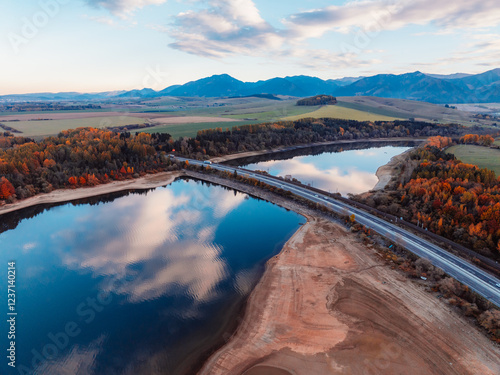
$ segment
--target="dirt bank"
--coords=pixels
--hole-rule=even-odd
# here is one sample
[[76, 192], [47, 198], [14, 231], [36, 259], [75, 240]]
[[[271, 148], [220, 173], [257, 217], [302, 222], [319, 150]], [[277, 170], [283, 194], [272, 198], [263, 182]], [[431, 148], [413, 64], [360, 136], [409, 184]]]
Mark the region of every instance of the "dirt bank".
[[298, 149], [318, 146], [337, 145], [359, 143], [369, 143], [392, 142], [421, 142], [425, 141], [425, 138], [379, 138], [377, 139], [367, 139], [345, 140], [326, 142], [322, 142], [306, 144], [302, 145], [278, 147], [279, 148], [256, 151], [245, 152], [218, 157], [210, 159], [212, 162], [219, 163], [225, 162], [231, 160], [248, 157], [260, 155], [269, 154]]
[[307, 375], [312, 374], [493, 374], [500, 374], [500, 350], [472, 325], [419, 286], [385, 264], [372, 249], [363, 245], [342, 227], [324, 219], [308, 217], [309, 221], [287, 243], [280, 254], [269, 261], [264, 275], [250, 297], [245, 314], [237, 331], [220, 350], [207, 361], [200, 374], [248, 375], [281, 374]]
[[386, 186], [391, 180], [393, 176], [397, 175], [397, 168], [400, 163], [404, 161], [407, 156], [412, 150], [411, 149], [403, 153], [395, 156], [391, 158], [391, 159], [387, 164], [382, 166], [377, 169], [376, 175], [379, 180], [378, 182], [372, 190], [378, 191], [379, 190], [383, 190]]
[[39, 204], [63, 202], [90, 197], [121, 191], [135, 189], [147, 189], [167, 185], [183, 174], [182, 172], [161, 172], [163, 173], [154, 174], [131, 180], [117, 181], [92, 187], [79, 188], [73, 189], [60, 189], [44, 194], [40, 194], [11, 204], [7, 204], [0, 207], [0, 215], [6, 213]]

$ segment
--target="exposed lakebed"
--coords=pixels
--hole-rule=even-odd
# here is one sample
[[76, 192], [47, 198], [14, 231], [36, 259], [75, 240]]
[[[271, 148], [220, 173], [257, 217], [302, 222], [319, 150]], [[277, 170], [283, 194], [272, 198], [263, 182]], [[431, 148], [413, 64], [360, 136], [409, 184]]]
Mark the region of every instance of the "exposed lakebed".
[[[122, 193], [48, 207], [34, 207], [0, 216], [3, 231], [0, 235], [0, 258], [6, 274], [8, 261], [16, 261], [17, 279], [16, 307], [18, 311], [16, 333], [17, 369], [37, 370], [36, 374], [175, 374], [188, 372], [231, 332], [244, 302], [262, 274], [266, 260], [280, 251], [284, 243], [305, 220], [302, 216], [269, 203], [229, 189], [192, 180], [180, 179], [168, 186], [141, 193]], [[5, 292], [0, 298], [0, 305], [7, 307]], [[65, 332], [68, 323], [72, 323], [69, 337]], [[1, 341], [8, 349], [6, 333]], [[0, 366], [7, 369], [5, 359]], [[2, 330], [8, 332], [5, 321]]]

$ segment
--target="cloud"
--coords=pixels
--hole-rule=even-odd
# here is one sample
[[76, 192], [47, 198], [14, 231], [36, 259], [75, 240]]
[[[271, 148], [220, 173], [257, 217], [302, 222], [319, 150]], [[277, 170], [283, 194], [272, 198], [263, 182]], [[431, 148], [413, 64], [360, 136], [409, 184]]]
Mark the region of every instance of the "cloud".
[[449, 57], [441, 58], [436, 61], [422, 63], [418, 63], [415, 65], [435, 68], [444, 67], [443, 72], [446, 72], [450, 65], [455, 64], [462, 64], [466, 63], [489, 68], [498, 67], [498, 61], [500, 61], [500, 34], [474, 34], [472, 35], [466, 35], [463, 40], [468, 40], [468, 42], [464, 43], [461, 48], [453, 53]]
[[88, 4], [98, 8], [102, 8], [106, 9], [115, 15], [121, 18], [126, 18], [132, 14], [135, 10], [140, 9], [146, 6], [151, 5], [159, 5], [164, 3], [168, 0], [86, 0]]
[[[323, 49], [294, 48], [283, 51], [280, 56], [287, 58], [293, 58], [296, 60], [296, 64], [305, 68], [326, 71], [331, 70], [333, 66], [337, 69], [341, 69], [350, 68], [354, 66], [359, 67], [370, 66], [381, 62], [381, 60], [361, 58], [355, 53], [345, 52], [336, 53], [329, 50]], [[365, 56], [371, 53], [377, 53], [380, 51], [367, 51], [363, 51]]]
[[30, 242], [25, 244], [24, 244], [22, 248], [24, 253], [26, 253], [33, 249], [37, 247], [38, 244], [35, 242]]
[[330, 6], [294, 14], [285, 19], [284, 23], [295, 38], [302, 38], [321, 37], [327, 32], [332, 31], [343, 33], [349, 33], [359, 29], [380, 31], [381, 30], [396, 30], [411, 24], [420, 25], [432, 25], [444, 30], [470, 28], [478, 28], [491, 27], [500, 24], [500, 14], [497, 10], [498, 6], [497, 0], [485, 0], [479, 3], [466, 0], [457, 0], [453, 1], [445, 0], [372, 0], [368, 1], [353, 1], [341, 6]]
[[93, 21], [110, 26], [115, 26], [116, 24], [115, 19], [111, 18], [112, 17], [98, 16], [93, 16], [83, 15], [82, 17], [85, 19]]
[[210, 0], [208, 9], [184, 12], [177, 15], [174, 23], [168, 32], [170, 36], [176, 40], [170, 47], [195, 55], [218, 59], [224, 58], [235, 55], [270, 57], [292, 61], [301, 66], [322, 70], [345, 67], [362, 66], [373, 64], [373, 60], [358, 60], [356, 55], [342, 52], [337, 53], [324, 49], [312, 49], [301, 44], [301, 38], [296, 37], [290, 30], [275, 28], [262, 18], [259, 11], [252, 0]]
[[277, 30], [264, 20], [252, 0], [211, 0], [209, 9], [183, 12], [177, 15], [174, 26], [169, 33], [177, 41], [169, 45], [173, 48], [193, 54], [215, 58], [220, 58], [232, 54], [251, 54], [257, 50], [267, 50], [280, 47], [284, 40]]

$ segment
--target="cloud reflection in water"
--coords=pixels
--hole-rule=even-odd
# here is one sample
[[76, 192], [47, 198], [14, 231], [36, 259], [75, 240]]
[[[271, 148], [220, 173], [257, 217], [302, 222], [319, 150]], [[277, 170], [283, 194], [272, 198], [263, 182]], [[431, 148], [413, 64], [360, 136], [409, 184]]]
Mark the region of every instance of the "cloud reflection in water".
[[379, 167], [388, 163], [392, 157], [406, 151], [409, 147], [388, 147], [373, 148], [364, 150], [353, 150], [333, 153], [327, 152], [318, 155], [298, 156], [283, 160], [270, 160], [243, 166], [248, 169], [269, 171], [270, 174], [280, 176], [290, 175], [305, 184], [309, 184], [325, 191], [338, 192], [344, 195], [348, 193], [356, 194], [371, 190], [379, 181], [375, 173]]
[[120, 283], [103, 282], [103, 288], [113, 284], [115, 289], [108, 291], [118, 294], [124, 294], [130, 302], [140, 302], [160, 297], [165, 294], [182, 289], [182, 293], [190, 295], [196, 302], [205, 302], [210, 299], [216, 285], [227, 277], [226, 263], [220, 257], [222, 249], [213, 242], [218, 223], [230, 212], [243, 202], [245, 198], [244, 194], [218, 188], [206, 190], [193, 190], [191, 195], [184, 193], [176, 194], [172, 189], [158, 189], [149, 193], [147, 199], [140, 195], [132, 195], [123, 200], [117, 200], [101, 210], [97, 216], [87, 218], [88, 222], [79, 223], [86, 228], [85, 234], [79, 232], [78, 228], [65, 229], [55, 234], [56, 248], [64, 248], [64, 243], [71, 239], [73, 243], [73, 249], [61, 253], [63, 263], [71, 269], [90, 269], [94, 276], [106, 276], [128, 281]]

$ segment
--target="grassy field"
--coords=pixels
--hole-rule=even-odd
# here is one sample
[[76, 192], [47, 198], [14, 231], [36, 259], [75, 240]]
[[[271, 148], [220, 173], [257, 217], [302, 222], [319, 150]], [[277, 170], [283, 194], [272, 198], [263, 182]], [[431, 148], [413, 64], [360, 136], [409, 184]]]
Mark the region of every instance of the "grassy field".
[[464, 163], [473, 164], [477, 165], [481, 168], [487, 168], [493, 170], [497, 176], [500, 176], [500, 150], [480, 146], [472, 145], [459, 145], [448, 148], [446, 152], [453, 154]]
[[399, 118], [359, 110], [335, 105], [328, 105], [311, 112], [295, 116], [289, 116], [282, 119], [287, 120], [296, 120], [309, 117], [316, 118], [330, 118], [349, 119], [361, 121], [391, 121]]
[[479, 125], [486, 126], [490, 126], [494, 121], [486, 120], [480, 120], [473, 118], [473, 113], [450, 108], [446, 108], [442, 105], [438, 105], [419, 101], [399, 99], [372, 97], [355, 96], [353, 97], [341, 97], [337, 98], [339, 102], [338, 105], [347, 106], [350, 108], [372, 112], [393, 117], [410, 118], [414, 118], [432, 122], [447, 123], [457, 123], [466, 126]]
[[373, 105], [369, 105], [356, 102], [338, 101], [337, 106], [352, 109], [363, 112], [367, 112], [383, 116], [407, 119], [413, 116], [408, 116], [408, 114], [398, 110], [385, 107], [381, 106], [377, 107]]
[[135, 124], [143, 124], [146, 119], [132, 117], [118, 116], [112, 117], [99, 117], [75, 119], [59, 120], [35, 121], [24, 121], [6, 122], [5, 124], [8, 126], [23, 132], [21, 135], [31, 137], [45, 136], [58, 134], [62, 130], [72, 129], [80, 127], [89, 127], [102, 128], [112, 126], [121, 126]]
[[247, 124], [256, 123], [255, 121], [239, 121], [235, 122], [206, 123], [171, 124], [171, 125], [158, 126], [141, 130], [139, 132], [156, 133], [169, 133], [173, 138], [186, 137], [195, 137], [198, 131], [201, 130], [210, 129], [220, 127], [223, 129], [229, 128], [230, 129], [235, 126], [239, 126]]

